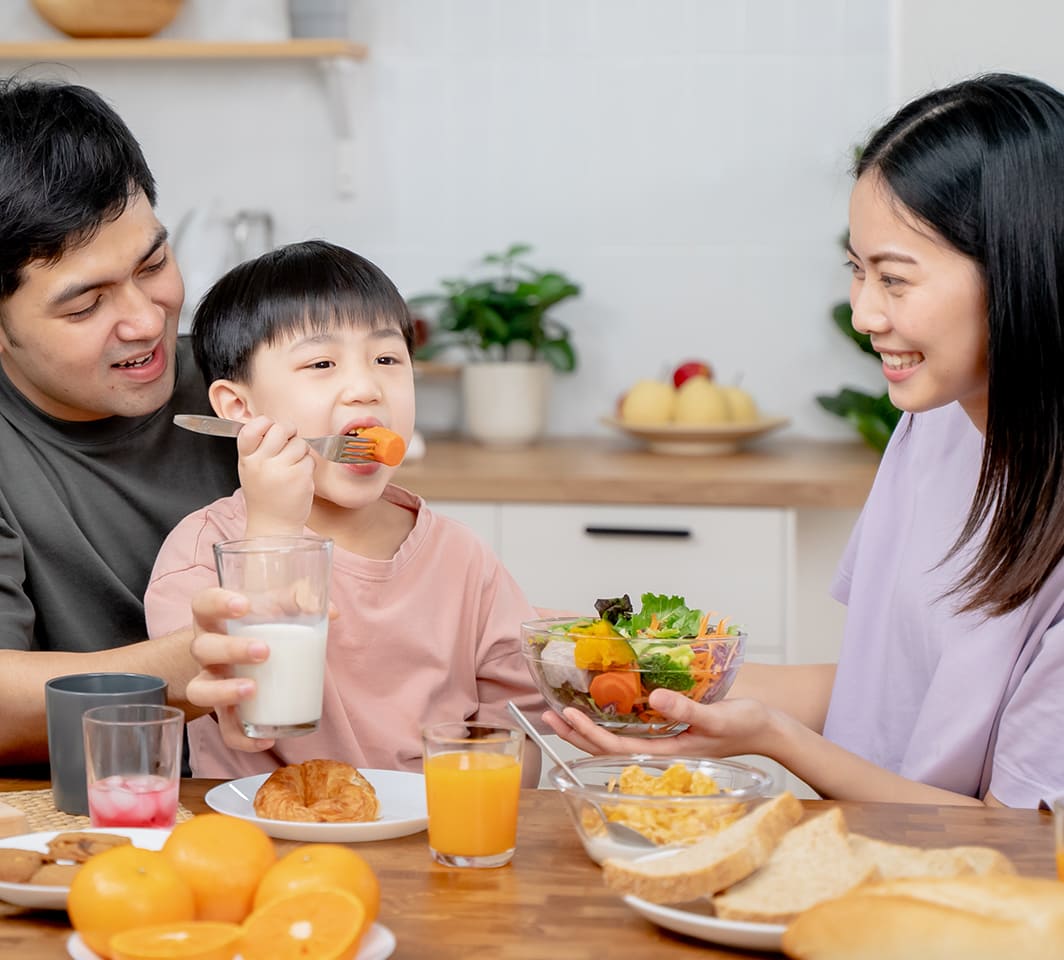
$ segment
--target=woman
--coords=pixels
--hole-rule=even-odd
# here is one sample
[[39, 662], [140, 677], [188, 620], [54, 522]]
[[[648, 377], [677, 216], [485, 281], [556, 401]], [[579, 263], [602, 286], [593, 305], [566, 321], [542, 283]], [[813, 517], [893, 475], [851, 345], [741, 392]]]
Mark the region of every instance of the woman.
[[654, 691], [650, 705], [691, 728], [673, 739], [636, 741], [609, 734], [572, 709], [544, 718], [562, 736], [587, 751], [709, 755], [762, 754], [776, 759], [827, 797], [854, 799], [1031, 807], [1064, 790], [1064, 712], [1056, 707], [1064, 682], [1064, 289], [1064, 95], [1037, 81], [1013, 75], [989, 75], [936, 91], [904, 107], [873, 136], [858, 161], [850, 208], [849, 259], [854, 328], [868, 334], [881, 359], [892, 402], [904, 411], [840, 566], [832, 594], [849, 606], [840, 663], [836, 666], [745, 666], [728, 701], [703, 707], [665, 690]]

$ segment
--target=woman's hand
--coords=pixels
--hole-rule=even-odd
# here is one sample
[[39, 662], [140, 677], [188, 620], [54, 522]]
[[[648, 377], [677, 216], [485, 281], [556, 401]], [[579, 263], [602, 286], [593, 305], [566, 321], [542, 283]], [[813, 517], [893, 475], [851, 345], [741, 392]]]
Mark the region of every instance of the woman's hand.
[[688, 725], [688, 729], [673, 737], [646, 738], [624, 737], [610, 732], [574, 708], [567, 708], [561, 716], [553, 712], [543, 713], [543, 720], [561, 737], [580, 749], [593, 754], [619, 754], [642, 753], [657, 755], [724, 757], [745, 754], [759, 754], [771, 756], [780, 718], [777, 712], [752, 699], [727, 699], [714, 704], [698, 704], [680, 694], [658, 688], [650, 694], [649, 705], [669, 719]]
[[246, 614], [248, 607], [246, 599], [240, 595], [214, 586], [200, 592], [193, 600], [193, 638], [190, 651], [202, 670], [188, 684], [185, 695], [191, 703], [214, 710], [224, 743], [232, 749], [248, 752], [260, 752], [273, 747], [274, 740], [252, 739], [245, 736], [237, 712], [237, 705], [255, 695], [255, 680], [235, 677], [232, 672], [233, 665], [261, 663], [268, 658], [269, 649], [266, 643], [250, 637], [229, 636], [225, 629], [225, 621]]
[[281, 535], [302, 535], [313, 503], [315, 461], [305, 440], [297, 436], [295, 427], [278, 423], [261, 416], [248, 421], [237, 437], [238, 469], [247, 508], [246, 536]]

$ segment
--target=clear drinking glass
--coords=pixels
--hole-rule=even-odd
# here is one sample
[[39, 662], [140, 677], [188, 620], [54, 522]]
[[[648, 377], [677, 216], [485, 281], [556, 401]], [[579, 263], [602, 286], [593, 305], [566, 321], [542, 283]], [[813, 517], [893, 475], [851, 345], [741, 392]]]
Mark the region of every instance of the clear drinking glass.
[[524, 738], [523, 731], [501, 725], [459, 722], [433, 725], [422, 730], [428, 818], [428, 836], [431, 853], [437, 862], [452, 867], [499, 867], [509, 862], [515, 850]]
[[333, 540], [313, 537], [277, 536], [220, 542], [213, 547], [220, 586], [246, 596], [250, 606], [247, 615], [227, 621], [228, 634], [252, 637], [267, 644], [270, 656], [263, 663], [234, 666], [234, 675], [255, 679], [255, 697], [241, 702], [238, 711], [245, 734], [252, 738], [270, 739], [303, 735], [316, 730], [321, 718], [328, 626], [329, 596]]
[[94, 827], [172, 827], [176, 820], [180, 779], [184, 715], [179, 708], [148, 704], [124, 704], [94, 707], [83, 714], [85, 763], [89, 816]]

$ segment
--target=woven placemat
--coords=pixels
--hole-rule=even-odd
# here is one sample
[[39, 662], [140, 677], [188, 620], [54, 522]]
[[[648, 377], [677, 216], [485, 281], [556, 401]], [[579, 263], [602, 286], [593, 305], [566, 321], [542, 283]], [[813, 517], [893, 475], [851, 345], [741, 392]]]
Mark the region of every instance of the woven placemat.
[[[56, 810], [51, 789], [37, 790], [0, 792], [0, 800], [22, 811], [27, 817], [30, 832], [53, 830], [83, 829], [91, 826], [89, 816], [75, 815]], [[192, 813], [179, 804], [177, 821], [186, 820], [192, 818]]]

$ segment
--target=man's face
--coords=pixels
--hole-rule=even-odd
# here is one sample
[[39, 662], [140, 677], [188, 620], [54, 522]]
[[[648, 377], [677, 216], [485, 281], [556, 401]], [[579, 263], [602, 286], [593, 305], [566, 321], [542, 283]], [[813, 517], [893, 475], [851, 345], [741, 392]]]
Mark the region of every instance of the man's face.
[[183, 284], [164, 231], [147, 199], [139, 193], [117, 220], [104, 223], [88, 243], [65, 252], [57, 264], [31, 263], [23, 269], [23, 284], [0, 308], [0, 365], [17, 389], [38, 408], [57, 418], [70, 421], [90, 421], [112, 416], [143, 416], [160, 408], [171, 396], [175, 381], [174, 358], [178, 319], [184, 295]]

